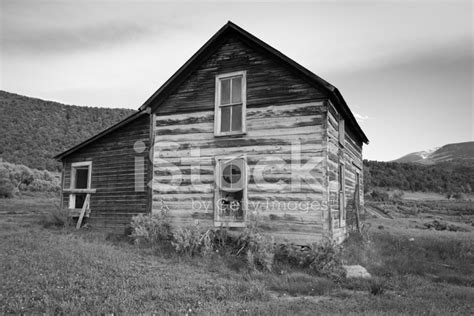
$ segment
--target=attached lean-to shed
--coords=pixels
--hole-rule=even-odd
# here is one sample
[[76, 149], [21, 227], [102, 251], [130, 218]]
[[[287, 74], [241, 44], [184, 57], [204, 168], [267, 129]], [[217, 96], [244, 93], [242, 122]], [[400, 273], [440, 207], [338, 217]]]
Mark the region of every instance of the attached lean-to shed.
[[105, 131], [57, 156], [63, 163], [63, 206], [76, 216], [85, 215], [89, 224], [97, 226], [117, 226], [129, 224], [131, 216], [140, 213], [157, 212], [166, 208], [174, 226], [198, 225], [203, 228], [219, 226], [240, 228], [255, 225], [278, 240], [307, 244], [328, 236], [340, 241], [345, 237], [346, 211], [347, 205], [363, 204], [362, 183], [362, 147], [368, 140], [339, 92], [336, 88], [236, 25], [230, 22], [222, 28], [130, 117]]

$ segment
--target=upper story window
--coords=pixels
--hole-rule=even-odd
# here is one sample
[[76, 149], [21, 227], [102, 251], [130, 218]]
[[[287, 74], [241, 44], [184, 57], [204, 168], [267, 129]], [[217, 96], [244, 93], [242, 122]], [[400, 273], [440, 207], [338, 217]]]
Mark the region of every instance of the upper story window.
[[215, 112], [215, 136], [227, 135], [240, 134], [245, 133], [246, 99], [246, 74], [245, 70], [240, 72], [237, 72], [219, 75], [216, 78], [216, 89]]

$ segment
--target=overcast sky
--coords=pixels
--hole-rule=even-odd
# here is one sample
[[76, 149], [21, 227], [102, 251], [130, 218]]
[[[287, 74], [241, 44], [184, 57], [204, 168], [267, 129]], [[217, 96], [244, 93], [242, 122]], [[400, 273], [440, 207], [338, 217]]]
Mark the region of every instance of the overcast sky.
[[136, 109], [227, 21], [232, 21], [331, 83], [340, 90], [370, 140], [370, 144], [364, 148], [364, 157], [373, 160], [391, 160], [410, 152], [422, 150], [454, 142], [472, 141], [474, 137], [473, 85], [473, 7], [470, 1], [395, 1], [267, 2], [253, 3], [249, 2], [233, 3], [225, 1], [210, 2], [114, 1], [41, 1], [1, 0], [0, 65], [0, 89], [20, 94], [69, 104], [108, 107], [123, 107]]

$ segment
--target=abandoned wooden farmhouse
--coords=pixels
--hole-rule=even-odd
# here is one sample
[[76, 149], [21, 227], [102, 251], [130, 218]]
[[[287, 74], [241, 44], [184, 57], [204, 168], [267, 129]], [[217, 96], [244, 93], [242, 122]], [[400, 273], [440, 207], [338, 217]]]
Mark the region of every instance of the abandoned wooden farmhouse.
[[255, 225], [278, 240], [306, 244], [327, 236], [341, 241], [346, 235], [346, 212], [355, 206], [363, 204], [362, 146], [369, 142], [338, 89], [233, 23], [229, 21], [203, 46], [131, 116], [78, 145], [56, 156], [63, 163], [62, 184], [62, 205], [73, 216], [84, 218], [90, 226], [122, 227], [130, 222], [132, 216], [141, 213], [159, 212], [165, 208], [174, 226], [197, 225], [204, 228], [221, 226], [238, 228]]

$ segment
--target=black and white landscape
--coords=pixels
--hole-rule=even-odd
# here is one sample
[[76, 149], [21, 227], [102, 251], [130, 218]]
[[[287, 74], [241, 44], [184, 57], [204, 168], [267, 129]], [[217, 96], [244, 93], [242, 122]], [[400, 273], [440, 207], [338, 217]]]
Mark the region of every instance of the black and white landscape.
[[0, 0], [0, 281], [0, 314], [269, 314], [411, 314], [470, 315], [474, 309], [474, 123], [472, 95], [473, 6], [470, 1], [436, 2], [267, 2], [64, 1]]

